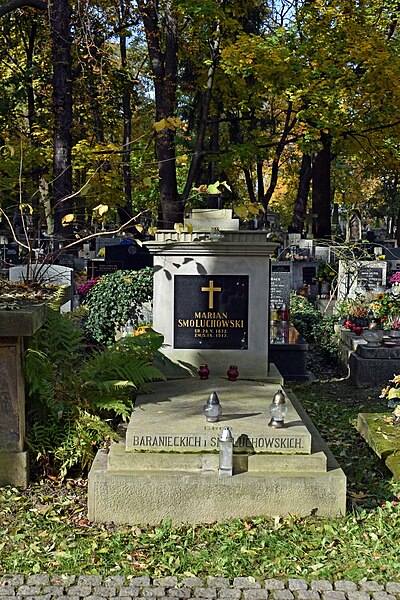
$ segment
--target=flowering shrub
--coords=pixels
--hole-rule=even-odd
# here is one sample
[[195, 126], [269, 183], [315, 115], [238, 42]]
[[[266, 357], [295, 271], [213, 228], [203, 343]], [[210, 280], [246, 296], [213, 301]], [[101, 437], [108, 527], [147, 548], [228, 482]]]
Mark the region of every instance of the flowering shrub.
[[400, 283], [400, 271], [395, 272], [390, 278], [389, 283], [391, 284], [396, 283]]
[[389, 293], [380, 293], [369, 303], [369, 308], [372, 315], [375, 318], [381, 319], [385, 329], [399, 328], [396, 326], [392, 327], [392, 324], [398, 322], [400, 317], [400, 300], [395, 296]]
[[77, 294], [78, 294], [81, 299], [83, 299], [89, 291], [100, 279], [100, 277], [96, 277], [96, 278], [84, 282], [76, 287]]
[[367, 317], [369, 313], [370, 307], [368, 303], [364, 298], [360, 297], [354, 298], [347, 298], [337, 303], [336, 309], [336, 313], [340, 316], [345, 316], [349, 315], [352, 319], [363, 319]]

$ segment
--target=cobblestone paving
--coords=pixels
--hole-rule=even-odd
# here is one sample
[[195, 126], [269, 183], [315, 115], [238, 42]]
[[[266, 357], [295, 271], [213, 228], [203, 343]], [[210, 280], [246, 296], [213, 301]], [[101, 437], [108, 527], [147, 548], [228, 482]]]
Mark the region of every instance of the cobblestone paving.
[[128, 578], [117, 576], [104, 577], [95, 575], [89, 576], [54, 576], [41, 574], [27, 576], [17, 575], [0, 575], [0, 600], [60, 600], [60, 596], [67, 600], [128, 600], [136, 598], [148, 598], [169, 599], [173, 598], [190, 599], [190, 598], [248, 600], [400, 600], [400, 582], [391, 582], [380, 584], [366, 579], [356, 583], [351, 581], [339, 580], [333, 582], [325, 580], [314, 580], [308, 583], [302, 579], [268, 579], [257, 581], [251, 577], [237, 577], [232, 580], [222, 577], [208, 577], [204, 579], [194, 577], [178, 578], [174, 577], [152, 578], [145, 576]]

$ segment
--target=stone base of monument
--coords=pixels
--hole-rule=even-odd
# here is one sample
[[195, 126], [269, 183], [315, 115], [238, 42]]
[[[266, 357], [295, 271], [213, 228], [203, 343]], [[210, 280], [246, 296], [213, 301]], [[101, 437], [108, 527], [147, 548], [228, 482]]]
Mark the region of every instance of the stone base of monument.
[[[284, 429], [269, 428], [269, 407], [277, 388], [276, 383], [239, 380], [232, 382], [222, 378], [201, 381], [197, 379], [162, 382], [154, 386], [155, 391], [149, 395], [140, 397], [127, 429], [125, 442], [112, 445], [108, 452], [103, 450], [98, 453], [89, 475], [89, 519], [94, 522], [113, 522], [119, 524], [155, 524], [169, 517], [174, 523], [211, 522], [236, 517], [290, 514], [336, 516], [345, 514], [346, 478], [307, 415], [293, 395], [287, 392], [289, 410]], [[219, 459], [218, 436], [225, 425], [231, 429], [234, 439], [233, 476], [219, 475]], [[211, 391], [216, 391], [223, 409], [219, 422], [209, 424], [201, 411]]]
[[[341, 361], [348, 369], [350, 379], [355, 386], [360, 388], [369, 387], [382, 387], [386, 385], [388, 380], [392, 379], [394, 374], [400, 372], [400, 346], [388, 347], [384, 345], [377, 347], [369, 346], [361, 336], [357, 336], [349, 331], [342, 329], [340, 333], [341, 335]], [[387, 340], [391, 340], [388, 336]]]

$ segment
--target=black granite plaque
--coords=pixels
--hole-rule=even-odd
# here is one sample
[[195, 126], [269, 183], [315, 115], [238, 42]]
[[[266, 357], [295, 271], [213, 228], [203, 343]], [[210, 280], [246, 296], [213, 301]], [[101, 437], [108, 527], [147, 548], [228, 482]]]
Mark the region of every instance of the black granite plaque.
[[364, 266], [359, 270], [358, 279], [359, 285], [360, 285], [368, 290], [374, 289], [375, 287], [385, 285], [383, 284], [387, 283], [382, 281], [383, 275], [383, 269], [378, 267], [372, 267]]
[[302, 270], [303, 274], [303, 282], [308, 285], [312, 285], [315, 281], [316, 275], [316, 267], [314, 266], [304, 266]]
[[249, 277], [241, 275], [174, 275], [174, 348], [179, 349], [248, 349], [248, 301]]
[[88, 272], [90, 274], [90, 278], [100, 277], [103, 275], [110, 274], [122, 269], [123, 269], [123, 265], [122, 261], [116, 261], [112, 262], [106, 261], [89, 261]]
[[271, 304], [274, 304], [279, 307], [286, 303], [288, 307], [290, 302], [291, 280], [291, 268], [290, 263], [271, 263], [271, 275], [270, 298]]
[[11, 244], [4, 246], [1, 248], [1, 252], [2, 258], [4, 255], [4, 259], [6, 263], [6, 264], [17, 265], [19, 264], [19, 248], [17, 244]]

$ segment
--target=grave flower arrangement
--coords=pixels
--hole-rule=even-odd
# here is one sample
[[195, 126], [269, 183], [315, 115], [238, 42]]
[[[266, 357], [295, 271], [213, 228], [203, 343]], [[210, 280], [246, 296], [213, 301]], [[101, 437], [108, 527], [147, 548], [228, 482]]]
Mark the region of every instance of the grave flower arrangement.
[[80, 299], [82, 299], [86, 296], [89, 291], [100, 279], [100, 277], [97, 277], [86, 281], [82, 283], [76, 287], [77, 294], [79, 295]]
[[393, 379], [389, 381], [389, 385], [383, 388], [380, 395], [380, 398], [387, 400], [388, 407], [393, 409], [393, 414], [395, 418], [396, 423], [400, 422], [400, 375], [394, 375]]
[[392, 275], [389, 280], [389, 283], [392, 284], [400, 284], [400, 271], [398, 271]]
[[395, 296], [389, 293], [380, 293], [370, 302], [369, 306], [370, 312], [373, 318], [380, 320], [384, 329], [400, 329], [400, 300]]

